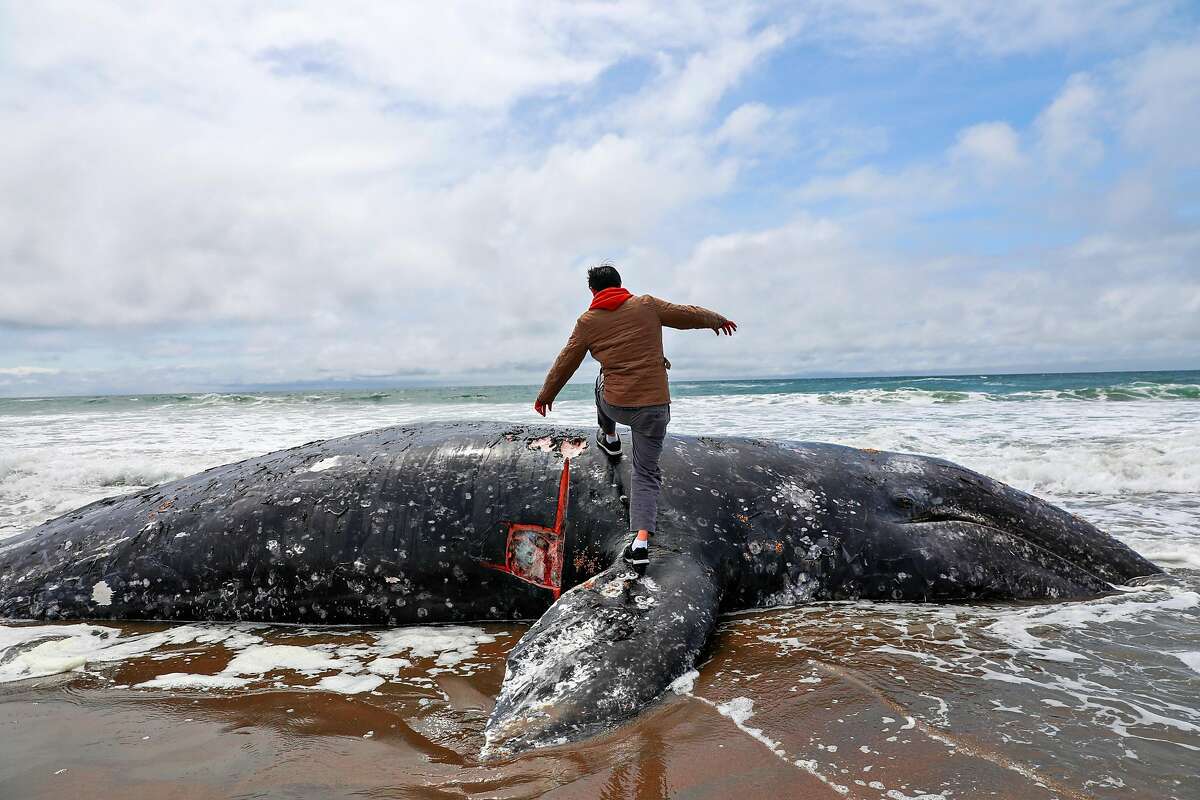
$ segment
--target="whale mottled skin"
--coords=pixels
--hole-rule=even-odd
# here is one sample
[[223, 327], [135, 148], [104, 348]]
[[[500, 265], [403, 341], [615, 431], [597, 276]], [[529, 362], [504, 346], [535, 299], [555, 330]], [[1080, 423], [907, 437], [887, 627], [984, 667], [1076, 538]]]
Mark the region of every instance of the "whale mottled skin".
[[649, 571], [640, 581], [616, 559], [626, 539], [628, 466], [588, 446], [590, 431], [471, 422], [394, 427], [305, 445], [213, 469], [127, 496], [98, 501], [0, 543], [0, 618], [222, 620], [396, 625], [486, 620], [537, 619], [510, 655], [506, 677], [486, 731], [488, 753], [502, 754], [583, 737], [630, 717], [696, 663], [723, 611], [844, 599], [933, 602], [1082, 598], [1112, 591], [1112, 587], [1162, 570], [1080, 518], [1018, 490], [941, 459], [828, 445], [751, 439], [669, 436], [662, 459], [664, 487]]

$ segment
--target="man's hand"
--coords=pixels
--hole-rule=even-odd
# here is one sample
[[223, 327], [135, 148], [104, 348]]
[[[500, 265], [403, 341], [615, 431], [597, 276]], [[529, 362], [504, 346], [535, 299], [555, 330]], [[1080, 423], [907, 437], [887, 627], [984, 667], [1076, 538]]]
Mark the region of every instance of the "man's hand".
[[721, 324], [713, 329], [715, 334], [719, 336], [722, 332], [731, 337], [737, 329], [737, 324], [730, 320], [726, 320]]
[[535, 401], [534, 405], [534, 409], [536, 412], [544, 417], [552, 408], [552, 402], [548, 402], [544, 403], [540, 401]]

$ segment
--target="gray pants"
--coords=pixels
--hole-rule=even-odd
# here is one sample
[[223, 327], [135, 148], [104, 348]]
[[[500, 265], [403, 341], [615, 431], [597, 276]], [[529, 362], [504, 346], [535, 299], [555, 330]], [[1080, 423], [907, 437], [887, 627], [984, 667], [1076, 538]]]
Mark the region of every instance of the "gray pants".
[[656, 529], [656, 517], [662, 479], [659, 463], [666, 431], [670, 418], [670, 404], [634, 407], [614, 406], [605, 401], [603, 390], [603, 373], [596, 380], [595, 390], [598, 424], [606, 434], [615, 434], [617, 422], [629, 426], [632, 431], [632, 483], [630, 491], [630, 531], [645, 530], [653, 533]]

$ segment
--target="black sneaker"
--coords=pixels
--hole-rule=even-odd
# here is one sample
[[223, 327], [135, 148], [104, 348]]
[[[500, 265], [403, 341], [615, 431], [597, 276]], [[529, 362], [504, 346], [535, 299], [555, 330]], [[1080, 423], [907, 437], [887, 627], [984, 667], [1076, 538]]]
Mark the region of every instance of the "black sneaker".
[[639, 577], [644, 576], [649, 563], [648, 548], [638, 548], [635, 550], [630, 542], [623, 551], [622, 558], [625, 563], [631, 566]]
[[615, 458], [620, 457], [622, 453], [622, 447], [619, 437], [616, 443], [609, 443], [602, 430], [598, 429], [596, 435], [596, 442], [598, 447], [609, 456]]

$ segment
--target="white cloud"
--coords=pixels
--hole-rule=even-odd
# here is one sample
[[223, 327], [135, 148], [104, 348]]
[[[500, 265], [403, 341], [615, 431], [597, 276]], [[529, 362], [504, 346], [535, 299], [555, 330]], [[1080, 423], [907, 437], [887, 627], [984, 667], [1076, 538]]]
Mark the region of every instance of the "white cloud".
[[6, 139], [0, 158], [0, 258], [10, 290], [0, 295], [0, 320], [26, 325], [95, 326], [317, 320], [352, 318], [364, 303], [402, 309], [432, 336], [444, 315], [485, 302], [495, 291], [493, 276], [502, 271], [501, 291], [549, 299], [564, 267], [590, 252], [611, 252], [647, 232], [663, 216], [725, 189], [736, 174], [736, 161], [713, 153], [698, 131], [616, 133], [605, 127], [544, 145], [523, 141], [500, 114], [519, 100], [585, 84], [616, 59], [674, 48], [687, 55], [685, 69], [653, 84], [648, 96], [669, 97], [682, 122], [698, 127], [720, 95], [780, 38], [772, 29], [750, 32], [755, 16], [734, 5], [721, 25], [696, 10], [639, 2], [618, 7], [539, 4], [508, 10], [476, 5], [416, 6], [382, 14], [378, 7], [282, 9], [235, 3], [213, 12], [193, 6], [161, 7], [143, 16], [115, 3], [21, 6], [11, 29], [12, 68], [1, 81]]
[[987, 173], [1011, 170], [1019, 168], [1026, 162], [1021, 152], [1018, 134], [1007, 122], [986, 122], [971, 126], [960, 132], [956, 142], [950, 152], [950, 160], [969, 167], [977, 166]]
[[699, 244], [678, 275], [693, 301], [715, 300], [720, 310], [740, 323], [739, 334], [714, 357], [712, 344], [681, 336], [671, 338], [671, 359], [684, 371], [702, 364], [722, 374], [793, 374], [813, 369], [863, 371], [950, 370], [984, 365], [1022, 367], [1042, 361], [1087, 363], [1137, 351], [1145, 357], [1178, 357], [1191, 342], [1200, 341], [1200, 277], [1191, 267], [1200, 256], [1200, 233], [1164, 238], [1089, 240], [1074, 247], [1050, 251], [1027, 264], [968, 256], [935, 261], [889, 255], [869, 246], [869, 234], [856, 235], [829, 221], [802, 216], [779, 228], [708, 238]]
[[1081, 165], [1092, 166], [1104, 156], [1104, 146], [1098, 131], [1104, 98], [1102, 90], [1088, 74], [1080, 73], [1071, 76], [1066, 85], [1050, 105], [1040, 113], [1035, 122], [1040, 145], [1050, 166], [1054, 168], [1076, 168]]
[[661, 59], [661, 76], [644, 94], [633, 103], [628, 113], [630, 122], [639, 127], [689, 128], [707, 119], [718, 101], [761, 59], [786, 41], [787, 35], [783, 29], [771, 25], [758, 33], [743, 32], [719, 43], [713, 48], [691, 54], [681, 65], [668, 57]]
[[764, 104], [755, 102], [741, 105], [728, 115], [715, 134], [715, 140], [722, 143], [739, 143], [743, 144], [757, 142], [763, 130], [775, 117], [775, 112]]
[[963, 178], [940, 164], [914, 164], [888, 173], [872, 165], [859, 167], [840, 175], [816, 177], [796, 188], [795, 197], [803, 203], [814, 203], [829, 200], [850, 200], [860, 209], [882, 206], [902, 207], [911, 213], [934, 207], [942, 207], [951, 202], [958, 196]]
[[1168, 164], [1174, 168], [1200, 165], [1200, 149], [1195, 145], [1200, 139], [1200, 42], [1194, 41], [1151, 48], [1132, 63], [1124, 74], [1121, 101], [1124, 105], [1122, 131], [1128, 143], [1146, 157]]
[[[980, 195], [1008, 203], [1060, 163], [1068, 176], [1109, 161], [1118, 138], [1157, 163], [1097, 189], [1094, 202], [1064, 205], [1116, 241], [1095, 264], [1137, 251], [1163, 298], [1191, 298], [1185, 265], [1196, 252], [1170, 217], [1179, 204], [1164, 196], [1162, 162], [1192, 163], [1187, 144], [1200, 113], [1193, 84], [1195, 45], [1158, 46], [1070, 80], [1029, 128], [998, 119], [967, 127], [936, 157], [869, 162], [889, 149], [893, 133], [872, 121], [845, 117], [828, 98], [795, 107], [740, 93], [788, 45], [819, 46], [871, 59], [894, 51], [1004, 54], [1064, 46], [1091, 48], [1119, 29], [1134, 37], [1156, 26], [1166, 5], [1117, 2], [1053, 7], [1024, 1], [971, 4], [909, 0], [897, 4], [549, 3], [408, 5], [243, 3], [135, 5], [100, 1], [17, 4], [6, 10], [0, 77], [0, 340], [8, 363], [69, 365], [5, 378], [97, 387], [135, 380], [181, 385], [399, 375], [529, 377], [542, 370], [583, 301], [582, 266], [606, 256], [619, 259], [634, 287], [729, 308], [748, 322], [744, 334], [720, 351], [682, 349], [683, 365], [704, 374], [862, 367], [868, 355], [885, 365], [890, 341], [899, 367], [1017, 356], [996, 344], [1011, 332], [987, 297], [1015, 298], [1000, 267], [960, 253], [955, 244], [898, 257], [887, 242], [930, 234], [920, 215], [961, 208]], [[819, 171], [766, 212], [774, 226], [720, 207], [746, 174], [772, 174], [788, 157], [808, 159]], [[1022, 295], [1049, 298], [1007, 315], [1090, 353], [1087, 339], [1047, 328], [1037, 309], [1062, 313], [1069, 269], [1057, 262], [1021, 270]], [[1153, 348], [1172, 340], [1161, 326], [1192, 331], [1173, 311], [1154, 318], [1147, 302], [1129, 305]], [[788, 337], [760, 338], [774, 319], [785, 319]], [[907, 318], [894, 298], [920, 293]], [[803, 85], [805, 76], [787, 71], [771, 78]], [[971, 322], [949, 312], [974, 308]]]

